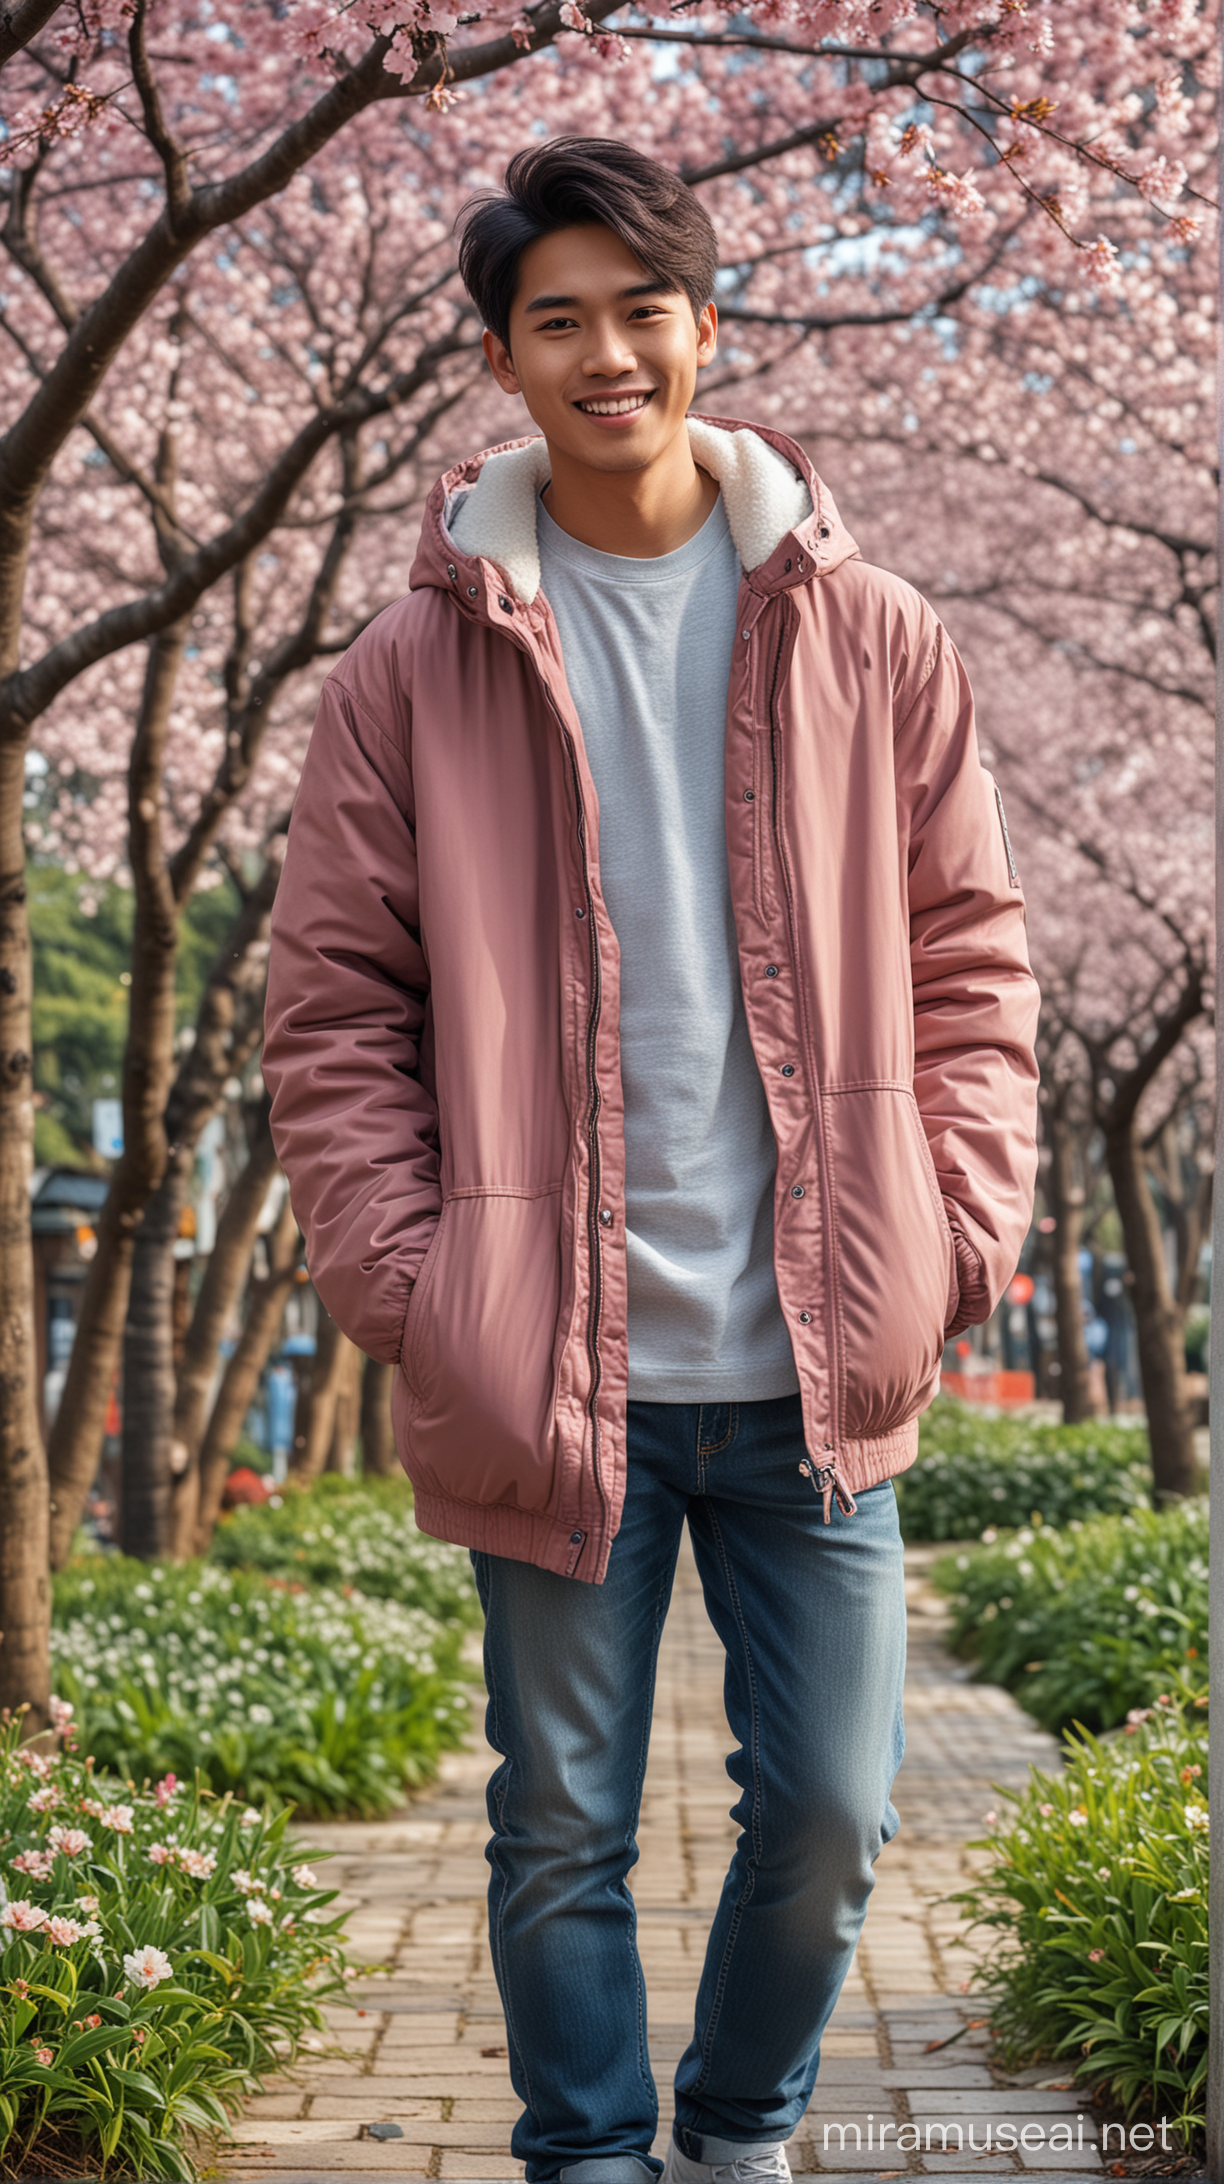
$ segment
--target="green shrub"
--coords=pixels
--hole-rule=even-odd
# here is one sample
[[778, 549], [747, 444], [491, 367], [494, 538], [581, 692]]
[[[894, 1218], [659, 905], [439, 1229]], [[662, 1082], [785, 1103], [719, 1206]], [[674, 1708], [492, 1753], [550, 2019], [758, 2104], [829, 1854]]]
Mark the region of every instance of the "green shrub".
[[77, 1706], [82, 1742], [101, 1764], [138, 1779], [172, 1770], [189, 1776], [197, 1764], [214, 1791], [232, 1790], [252, 1800], [293, 1801], [305, 1812], [377, 1815], [400, 1803], [405, 1786], [429, 1778], [442, 1751], [459, 1744], [468, 1716], [459, 1626], [444, 1627], [424, 1611], [351, 1591], [309, 1590], [300, 1584], [198, 1562], [164, 1568], [117, 1557], [82, 1558], [55, 1580], [53, 1658], [58, 1687]]
[[903, 1534], [908, 1542], [971, 1539], [988, 1527], [1011, 1527], [1023, 1524], [1062, 1525], [1071, 1518], [1150, 1506], [1152, 1481], [1146, 1431], [1107, 1421], [1066, 1427], [1011, 1415], [986, 1415], [980, 1408], [941, 1396], [920, 1419], [920, 1450], [915, 1463], [895, 1479]]
[[1041, 1723], [1055, 1732], [1074, 1721], [1096, 1731], [1118, 1725], [1130, 1710], [1177, 1688], [1193, 1695], [1207, 1681], [1208, 1503], [1205, 1499], [1177, 1503], [1159, 1514], [1148, 1509], [1069, 1525], [1062, 1531], [1023, 1529], [1009, 1538], [940, 1558], [931, 1573], [934, 1584], [951, 1597], [953, 1649], [977, 1659], [979, 1679], [1006, 1685]]
[[0, 1728], [0, 2166], [6, 2174], [60, 2174], [87, 2167], [94, 2173], [193, 2179], [192, 2142], [225, 2130], [228, 2114], [270, 2074], [293, 2060], [308, 2028], [323, 2025], [322, 2006], [344, 1994], [342, 1919], [327, 1912], [337, 1892], [321, 1887], [286, 1835], [287, 1812], [270, 1817], [168, 1779], [143, 1790], [98, 1774], [70, 1748], [46, 1757], [18, 1748], [19, 1719]]
[[1053, 1780], [1035, 1772], [1023, 1793], [997, 1785], [997, 1795], [1016, 1807], [974, 1846], [990, 1853], [972, 1888], [951, 1895], [975, 1924], [995, 1928], [999, 1941], [969, 1984], [990, 1996], [991, 2020], [1005, 2069], [1070, 2056], [1076, 2081], [1087, 2089], [1105, 2088], [1127, 2117], [1166, 2122], [1188, 2145], [1204, 2128], [1208, 2030], [1208, 1854], [1206, 1694], [1187, 1704], [1169, 1699], [1105, 1741], [1081, 1731], [1065, 1738], [1065, 1772]]
[[306, 1490], [288, 1487], [279, 1506], [244, 1507], [222, 1521], [211, 1545], [210, 1560], [230, 1569], [244, 1568], [338, 1589], [349, 1584], [371, 1598], [393, 1600], [446, 1621], [478, 1624], [480, 1611], [467, 1551], [420, 1534], [413, 1522], [411, 1489], [406, 1479], [349, 1480], [328, 1473]]

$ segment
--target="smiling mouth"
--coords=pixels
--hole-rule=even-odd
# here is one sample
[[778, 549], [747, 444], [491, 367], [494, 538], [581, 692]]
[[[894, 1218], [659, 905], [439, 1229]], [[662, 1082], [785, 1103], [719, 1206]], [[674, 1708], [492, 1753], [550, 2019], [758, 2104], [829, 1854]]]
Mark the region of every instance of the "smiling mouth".
[[636, 391], [617, 396], [583, 398], [574, 405], [585, 414], [596, 416], [628, 415], [645, 408], [653, 396], [655, 389]]

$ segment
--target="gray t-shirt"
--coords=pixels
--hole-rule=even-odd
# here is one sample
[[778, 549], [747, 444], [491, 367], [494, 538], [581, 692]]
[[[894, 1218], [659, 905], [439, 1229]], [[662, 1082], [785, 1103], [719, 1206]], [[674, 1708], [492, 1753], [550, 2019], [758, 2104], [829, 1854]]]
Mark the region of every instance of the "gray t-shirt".
[[772, 1398], [797, 1391], [798, 1379], [773, 1271], [773, 1186], [777, 1150], [743, 1008], [726, 850], [724, 795], [725, 722], [740, 569], [721, 498], [700, 530], [677, 551], [647, 560], [594, 550], [565, 533], [537, 503], [543, 591], [556, 616], [565, 666], [598, 796], [599, 859], [604, 895], [621, 954], [620, 1030], [625, 1107], [629, 1394], [634, 1399], [681, 1403]]

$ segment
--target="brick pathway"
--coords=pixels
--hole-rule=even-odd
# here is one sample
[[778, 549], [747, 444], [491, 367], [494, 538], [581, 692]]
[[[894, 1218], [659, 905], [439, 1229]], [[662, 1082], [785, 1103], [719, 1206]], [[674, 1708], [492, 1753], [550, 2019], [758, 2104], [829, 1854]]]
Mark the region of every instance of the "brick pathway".
[[[935, 1549], [908, 1550], [907, 1754], [893, 1794], [903, 1826], [881, 1855], [862, 1940], [823, 2043], [817, 2093], [789, 2151], [796, 2175], [1042, 2171], [1046, 2179], [1102, 2170], [1093, 2111], [1079, 2112], [1074, 2094], [1041, 2068], [1006, 2081], [987, 2065], [987, 2032], [968, 2028], [973, 2007], [960, 1990], [970, 1967], [955, 1908], [936, 1903], [984, 1854], [963, 1848], [993, 1802], [992, 1783], [1023, 1784], [1030, 1762], [1056, 1768], [1057, 1748], [1000, 1689], [972, 1684], [939, 1642], [944, 1608], [924, 1579]], [[507, 2153], [517, 2106], [507, 2072], [504, 2030], [485, 1938], [484, 1785], [492, 1760], [481, 1736], [471, 1752], [449, 1758], [439, 1787], [387, 1822], [304, 1828], [303, 1841], [339, 1853], [331, 1870], [344, 1889], [354, 1956], [392, 1969], [354, 1988], [367, 2014], [336, 2013], [334, 2036], [344, 2053], [321, 2056], [250, 2104], [226, 2170], [233, 2184], [271, 2175], [278, 2184], [321, 2184], [336, 2171], [355, 2177], [513, 2178], [523, 2174]], [[687, 2041], [705, 1936], [732, 1845], [720, 1647], [706, 1619], [694, 1568], [686, 1550], [664, 1636], [635, 1887], [651, 2015], [651, 2048], [663, 2112], [659, 2152], [670, 2125], [670, 2074]], [[1036, 2126], [1024, 2151], [969, 2151], [969, 2126], [981, 2147], [986, 2120]], [[880, 2125], [919, 2124], [922, 2152], [880, 2150]], [[1066, 2114], [1083, 2151], [1051, 2151], [1044, 2143], [1058, 2115]]]

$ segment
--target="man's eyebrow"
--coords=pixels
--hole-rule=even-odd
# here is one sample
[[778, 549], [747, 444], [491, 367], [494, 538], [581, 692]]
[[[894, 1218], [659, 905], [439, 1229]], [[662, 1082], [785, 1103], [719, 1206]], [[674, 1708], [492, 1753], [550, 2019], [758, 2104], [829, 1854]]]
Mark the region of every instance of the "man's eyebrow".
[[[538, 296], [523, 306], [526, 313], [538, 311], [577, 307], [581, 299], [572, 295], [551, 294]], [[649, 280], [618, 291], [617, 300], [625, 300], [652, 295], [663, 295], [673, 293], [663, 282]]]

